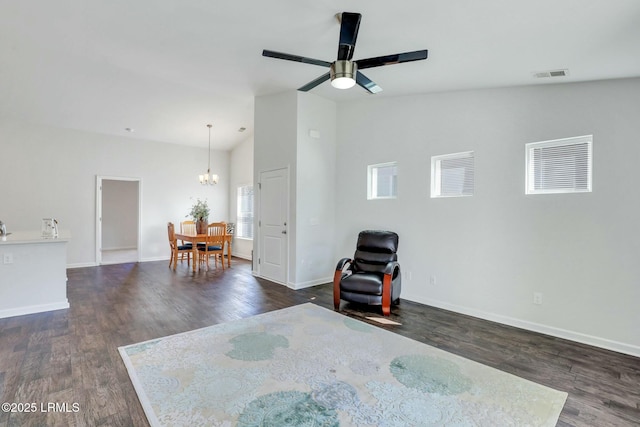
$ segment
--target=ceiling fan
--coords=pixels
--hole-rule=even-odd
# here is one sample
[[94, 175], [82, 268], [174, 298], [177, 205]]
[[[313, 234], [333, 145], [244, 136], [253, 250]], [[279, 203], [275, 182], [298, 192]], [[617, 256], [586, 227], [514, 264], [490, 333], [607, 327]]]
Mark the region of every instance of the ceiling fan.
[[330, 71], [301, 87], [297, 90], [308, 91], [330, 79], [333, 86], [340, 89], [348, 89], [357, 84], [373, 94], [380, 92], [382, 89], [358, 70], [388, 65], [427, 59], [428, 50], [421, 50], [352, 61], [361, 19], [361, 14], [357, 13], [344, 12], [336, 15], [341, 23], [337, 61], [329, 62], [321, 60], [267, 50], [263, 50], [262, 56], [317, 65], [330, 68]]

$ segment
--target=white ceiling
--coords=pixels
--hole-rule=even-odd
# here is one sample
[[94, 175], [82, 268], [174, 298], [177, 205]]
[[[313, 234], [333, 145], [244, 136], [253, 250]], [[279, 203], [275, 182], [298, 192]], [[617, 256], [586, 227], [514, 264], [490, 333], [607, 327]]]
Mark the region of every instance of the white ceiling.
[[[0, 112], [4, 117], [68, 128], [201, 147], [207, 147], [207, 123], [213, 123], [212, 146], [227, 150], [253, 132], [253, 97], [295, 89], [328, 71], [323, 67], [262, 57], [262, 48], [330, 61], [336, 60], [339, 25], [333, 15], [344, 10], [363, 14], [354, 59], [358, 59], [429, 48], [428, 60], [366, 70], [366, 75], [384, 89], [374, 96], [357, 87], [341, 92], [326, 82], [311, 92], [338, 102], [439, 91], [583, 81], [640, 76], [640, 0], [408, 0], [394, 3], [387, 0], [268, 0], [0, 0]], [[569, 69], [569, 76], [552, 79], [534, 79], [531, 73], [553, 69]], [[247, 127], [246, 133], [238, 133], [239, 127]], [[128, 127], [136, 129], [132, 134], [124, 130]]]

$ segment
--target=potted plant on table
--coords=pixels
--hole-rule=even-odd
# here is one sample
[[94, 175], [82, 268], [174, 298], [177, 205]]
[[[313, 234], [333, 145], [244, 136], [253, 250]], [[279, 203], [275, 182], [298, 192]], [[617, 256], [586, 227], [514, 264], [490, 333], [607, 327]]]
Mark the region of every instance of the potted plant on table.
[[197, 234], [206, 234], [207, 230], [208, 218], [210, 211], [207, 202], [202, 200], [198, 198], [191, 208], [191, 210], [187, 217], [191, 217], [196, 223], [196, 230]]

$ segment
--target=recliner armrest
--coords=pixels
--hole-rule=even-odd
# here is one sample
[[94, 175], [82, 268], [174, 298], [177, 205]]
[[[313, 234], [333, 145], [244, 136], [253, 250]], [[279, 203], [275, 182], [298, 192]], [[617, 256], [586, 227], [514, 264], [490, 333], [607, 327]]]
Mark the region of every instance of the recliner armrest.
[[336, 267], [336, 271], [342, 271], [347, 265], [352, 263], [352, 259], [350, 258], [343, 258], [338, 262]]
[[383, 274], [388, 274], [392, 276], [394, 278], [396, 277], [400, 270], [400, 265], [397, 261], [393, 261], [386, 264]]
[[348, 266], [349, 268], [352, 264], [352, 259], [348, 258], [342, 258], [337, 264], [336, 269], [334, 275], [333, 285], [334, 291], [333, 290], [334, 306], [334, 310], [339, 310], [340, 302], [340, 283], [343, 278], [352, 273], [349, 269], [344, 273], [343, 269]]

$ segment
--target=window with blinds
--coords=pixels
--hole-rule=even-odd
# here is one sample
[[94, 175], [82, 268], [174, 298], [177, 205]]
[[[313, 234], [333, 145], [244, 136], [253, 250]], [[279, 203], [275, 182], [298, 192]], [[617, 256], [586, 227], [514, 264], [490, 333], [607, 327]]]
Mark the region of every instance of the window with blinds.
[[397, 197], [397, 162], [388, 162], [390, 163], [377, 164], [368, 166], [368, 199], [391, 199]]
[[586, 192], [591, 192], [592, 182], [592, 135], [532, 143], [526, 144], [526, 194], [540, 194]]
[[236, 233], [236, 237], [248, 239], [253, 239], [254, 213], [254, 194], [252, 185], [247, 185], [245, 186], [241, 186], [237, 188], [237, 214]]
[[435, 156], [431, 157], [431, 198], [448, 197], [457, 197], [472, 196], [474, 193], [474, 151]]

